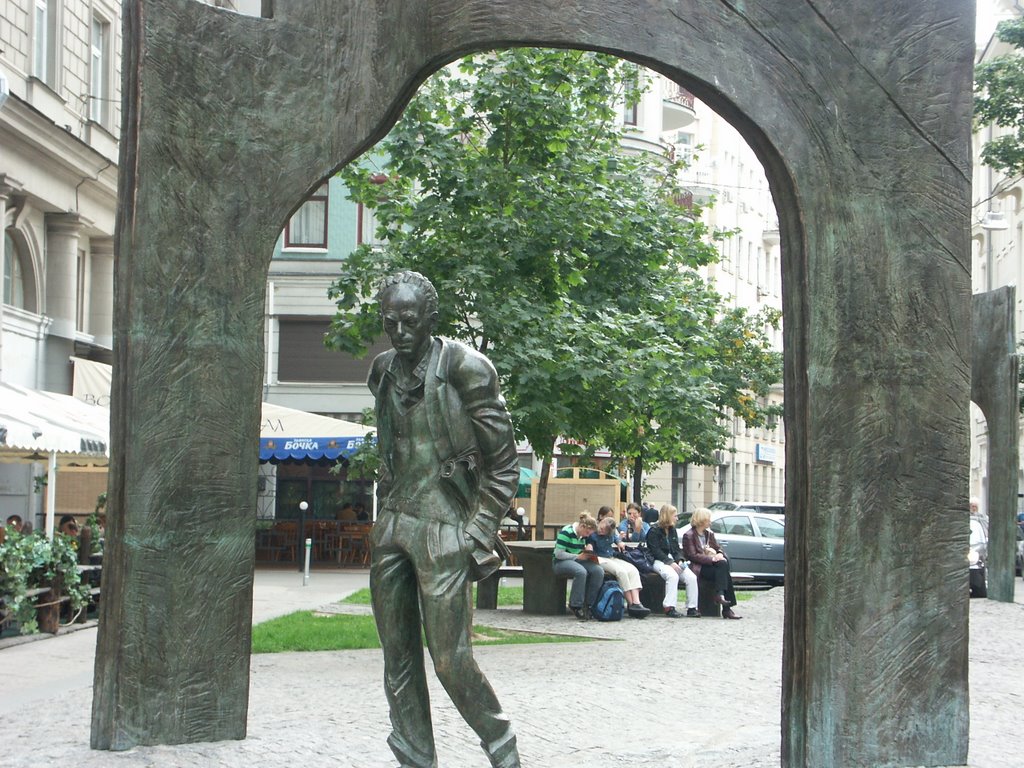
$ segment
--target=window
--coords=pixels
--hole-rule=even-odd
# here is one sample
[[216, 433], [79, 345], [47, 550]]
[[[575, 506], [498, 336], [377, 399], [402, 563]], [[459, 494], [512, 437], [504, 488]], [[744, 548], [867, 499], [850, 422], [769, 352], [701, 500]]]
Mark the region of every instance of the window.
[[5, 232], [4, 240], [3, 303], [25, 309], [24, 282], [24, 276], [22, 268], [20, 255], [10, 234]]
[[308, 198], [289, 221], [285, 231], [285, 248], [327, 248], [328, 185], [325, 183]]
[[762, 537], [784, 539], [785, 537], [784, 530], [784, 526], [780, 523], [769, 518], [755, 517], [756, 522]]
[[76, 330], [83, 333], [86, 329], [85, 322], [87, 307], [88, 288], [87, 281], [87, 253], [83, 250], [79, 250], [77, 260], [76, 299]]
[[110, 83], [110, 23], [95, 15], [92, 20], [90, 54], [89, 120], [104, 126], [109, 125]]
[[366, 356], [360, 359], [326, 348], [323, 343], [324, 335], [330, 327], [330, 317], [281, 317], [279, 324], [278, 357], [278, 380], [284, 382], [330, 382], [365, 383], [370, 366], [376, 354], [391, 347], [385, 339], [372, 346]]
[[712, 522], [710, 527], [712, 531], [718, 534], [753, 536], [754, 534], [753, 527], [748, 516], [725, 516]]
[[358, 206], [358, 224], [357, 243], [378, 246], [384, 245], [384, 241], [377, 236], [378, 221], [374, 210], [361, 203]]
[[58, 0], [34, 0], [32, 36], [33, 53], [32, 55], [33, 75], [44, 83], [53, 87], [56, 79], [56, 57], [57, 53], [56, 36], [56, 22], [58, 7]]
[[640, 73], [638, 65], [632, 64], [627, 64], [628, 69], [626, 75], [624, 91], [623, 112], [623, 124], [630, 126], [638, 126], [639, 101], [641, 92]]

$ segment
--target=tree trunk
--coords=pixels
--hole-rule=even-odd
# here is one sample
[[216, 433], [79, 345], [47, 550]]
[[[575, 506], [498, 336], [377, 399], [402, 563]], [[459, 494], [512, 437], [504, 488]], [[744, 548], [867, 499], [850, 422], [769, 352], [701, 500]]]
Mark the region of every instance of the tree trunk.
[[536, 508], [535, 520], [533, 521], [534, 527], [534, 540], [544, 540], [544, 511], [549, 478], [550, 479], [552, 459], [548, 456], [542, 459], [542, 468], [539, 479], [537, 491]]
[[632, 471], [633, 491], [633, 502], [640, 504], [642, 501], [642, 478], [643, 472], [642, 453], [634, 458]]

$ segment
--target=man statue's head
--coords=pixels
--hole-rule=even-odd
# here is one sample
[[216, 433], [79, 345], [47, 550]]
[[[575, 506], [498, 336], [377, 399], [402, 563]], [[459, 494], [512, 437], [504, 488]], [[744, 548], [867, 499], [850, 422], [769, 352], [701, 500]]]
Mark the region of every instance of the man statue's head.
[[438, 302], [436, 290], [429, 280], [421, 274], [413, 271], [403, 271], [387, 277], [382, 283], [377, 295], [380, 306], [384, 330], [398, 354], [405, 362], [414, 364], [419, 362], [429, 345], [438, 318]]

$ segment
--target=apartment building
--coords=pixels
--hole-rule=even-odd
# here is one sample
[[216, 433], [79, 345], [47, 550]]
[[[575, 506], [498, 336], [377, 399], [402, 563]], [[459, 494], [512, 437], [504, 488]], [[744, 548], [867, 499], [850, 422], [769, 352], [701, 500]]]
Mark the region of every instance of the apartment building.
[[[32, 389], [71, 394], [74, 357], [110, 362], [112, 341], [113, 245], [120, 118], [120, 2], [116, 0], [4, 0], [0, 6], [0, 220], [4, 225], [0, 260], [4, 289], [0, 306], [0, 381]], [[39, 482], [32, 480], [46, 470], [44, 464], [0, 464], [0, 510], [14, 512], [39, 511]]]
[[[1018, 344], [1024, 341], [1024, 179], [1015, 175], [1008, 176], [981, 163], [981, 151], [985, 143], [1010, 131], [994, 125], [982, 125], [975, 130], [972, 143], [973, 166], [972, 247], [972, 283], [975, 294], [1006, 286], [1014, 286], [1016, 290], [1015, 322]], [[988, 428], [981, 410], [971, 403], [971, 424], [970, 495], [978, 498], [984, 512], [988, 485]], [[1019, 52], [993, 35], [980, 43], [977, 58], [978, 63], [1000, 56]], [[995, 0], [991, 5], [996, 20], [1019, 18], [1024, 14], [1024, 6], [1014, 0]], [[1018, 486], [1024, 490], [1024, 471], [1019, 470]]]

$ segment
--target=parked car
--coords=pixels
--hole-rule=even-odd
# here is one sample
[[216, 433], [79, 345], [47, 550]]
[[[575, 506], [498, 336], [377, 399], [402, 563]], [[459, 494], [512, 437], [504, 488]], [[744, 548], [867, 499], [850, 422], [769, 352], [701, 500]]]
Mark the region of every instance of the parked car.
[[[707, 506], [712, 513], [722, 510], [737, 510], [745, 512], [754, 512], [778, 515], [784, 515], [784, 507], [783, 503], [743, 501], [718, 501]], [[676, 527], [681, 528], [688, 525], [692, 511], [682, 512], [677, 512]]]
[[971, 515], [970, 520], [970, 534], [968, 556], [970, 597], [987, 597], [987, 520], [981, 516]]
[[785, 515], [784, 503], [768, 502], [740, 501], [718, 501], [709, 505], [709, 509], [713, 512], [717, 510], [737, 510], [770, 514], [777, 515]]
[[[730, 561], [730, 570], [734, 577], [775, 585], [782, 585], [784, 580], [785, 517], [781, 515], [760, 513], [743, 509], [727, 510], [712, 510], [711, 529]], [[691, 526], [687, 523], [679, 532], [680, 538]]]

